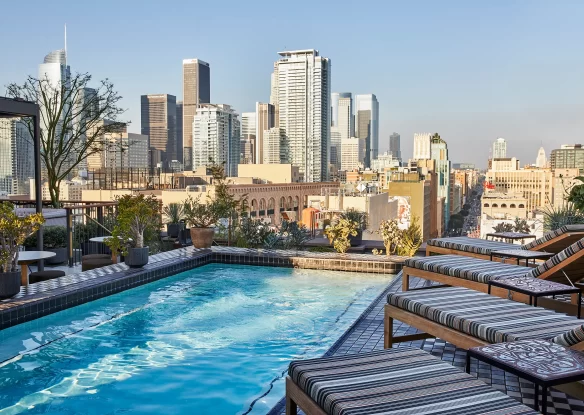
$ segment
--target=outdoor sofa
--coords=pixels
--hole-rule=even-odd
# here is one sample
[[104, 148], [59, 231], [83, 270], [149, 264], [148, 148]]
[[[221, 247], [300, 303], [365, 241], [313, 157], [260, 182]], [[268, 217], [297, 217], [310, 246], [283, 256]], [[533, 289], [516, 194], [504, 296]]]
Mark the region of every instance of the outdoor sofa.
[[447, 254], [453, 254], [489, 260], [491, 252], [497, 250], [506, 250], [519, 249], [557, 253], [584, 237], [584, 225], [566, 225], [547, 233], [540, 238], [528, 243], [521, 245], [490, 240], [466, 237], [457, 237], [437, 238], [428, 240], [426, 246], [426, 255], [438, 254], [442, 255]]
[[418, 348], [404, 347], [367, 353], [296, 361], [291, 362], [286, 380], [286, 415], [295, 415], [299, 406], [306, 415], [339, 415], [408, 414], [455, 414], [476, 415], [483, 414], [512, 415], [529, 415], [539, 413], [499, 391], [494, 390], [474, 377]]
[[[496, 280], [521, 277], [531, 277], [572, 285], [584, 278], [584, 239], [580, 239], [559, 253], [535, 267], [529, 267], [489, 261], [470, 257], [455, 255], [444, 255], [424, 257], [414, 257], [406, 259], [404, 263], [402, 279], [402, 291], [409, 291], [410, 277], [416, 277], [437, 282], [448, 285], [464, 287], [487, 293], [489, 280]], [[491, 292], [495, 295], [506, 297], [508, 293], [505, 289], [494, 287]], [[529, 300], [527, 296], [515, 293], [513, 298], [525, 302]], [[577, 303], [577, 295], [573, 295], [572, 302]]]
[[[546, 340], [577, 350], [584, 350], [584, 321], [552, 310], [536, 307], [486, 294], [462, 287], [441, 287], [432, 289], [422, 289], [388, 294], [384, 322], [384, 348], [390, 348], [396, 343], [436, 337], [446, 341], [466, 350], [473, 347], [496, 343], [530, 339]], [[414, 334], [394, 335], [393, 324], [394, 319], [421, 331]], [[580, 383], [573, 383], [558, 388], [582, 399], [584, 395], [584, 386]]]

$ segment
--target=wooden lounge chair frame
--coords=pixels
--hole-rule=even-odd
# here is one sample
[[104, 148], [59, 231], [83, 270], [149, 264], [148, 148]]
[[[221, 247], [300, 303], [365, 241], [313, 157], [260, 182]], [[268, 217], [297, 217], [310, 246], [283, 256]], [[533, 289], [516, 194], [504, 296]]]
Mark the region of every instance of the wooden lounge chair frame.
[[[452, 344], [460, 348], [467, 350], [472, 347], [488, 345], [490, 343], [467, 334], [463, 333], [430, 320], [411, 312], [386, 303], [384, 311], [384, 348], [390, 348], [396, 343], [413, 341], [431, 338], [439, 338]], [[584, 384], [580, 382], [571, 383], [555, 387], [555, 388], [584, 401]], [[398, 336], [393, 336], [393, 320], [395, 319], [421, 331], [420, 333]], [[584, 342], [581, 342], [571, 347], [571, 349], [584, 351]]]
[[[584, 238], [584, 232], [573, 231], [571, 232], [567, 232], [552, 239], [544, 242], [529, 250], [557, 253], [569, 246], [578, 240]], [[439, 255], [459, 255], [489, 260], [491, 259], [490, 255], [482, 254], [449, 248], [434, 246], [426, 244], [426, 256], [431, 256], [432, 254]], [[509, 264], [515, 261], [513, 260], [509, 260]], [[556, 249], [555, 244], [560, 245]], [[521, 245], [517, 245], [518, 250]]]

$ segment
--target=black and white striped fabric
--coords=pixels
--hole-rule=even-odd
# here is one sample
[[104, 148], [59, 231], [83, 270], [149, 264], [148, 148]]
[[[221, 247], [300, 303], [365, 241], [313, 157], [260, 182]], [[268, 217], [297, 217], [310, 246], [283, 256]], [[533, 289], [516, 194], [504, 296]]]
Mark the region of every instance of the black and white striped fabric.
[[446, 238], [441, 238], [431, 239], [426, 242], [429, 245], [448, 249], [484, 255], [490, 255], [491, 251], [498, 250], [523, 249], [522, 245], [508, 243], [468, 237], [450, 237]]
[[482, 283], [487, 283], [491, 280], [509, 278], [531, 276], [534, 272], [532, 268], [503, 263], [494, 262], [475, 258], [456, 255], [436, 255], [438, 256], [420, 257], [415, 257], [409, 258], [404, 262], [404, 266], [455, 277]]
[[329, 415], [362, 415], [385, 414], [399, 415], [432, 414], [471, 415], [486, 414], [509, 415], [538, 414], [536, 412], [504, 394], [489, 387], [475, 378], [419, 349], [409, 347], [391, 349], [368, 353], [290, 362], [289, 373], [291, 379]]
[[531, 242], [521, 245], [475, 238], [463, 237], [435, 238], [427, 241], [428, 245], [467, 252], [485, 255], [490, 255], [491, 251], [496, 250], [515, 249], [538, 250], [538, 246], [550, 241], [557, 237], [569, 232], [584, 232], [584, 225], [565, 225], [553, 231], [548, 232], [541, 237], [536, 239]]
[[545, 339], [569, 347], [580, 342], [582, 338], [582, 325], [584, 321], [577, 318], [539, 307], [534, 307], [521, 303], [501, 298], [461, 287], [442, 288], [410, 291], [389, 294], [387, 300], [389, 304], [408, 311], [432, 321], [490, 343], [496, 343], [514, 341], [524, 339]]

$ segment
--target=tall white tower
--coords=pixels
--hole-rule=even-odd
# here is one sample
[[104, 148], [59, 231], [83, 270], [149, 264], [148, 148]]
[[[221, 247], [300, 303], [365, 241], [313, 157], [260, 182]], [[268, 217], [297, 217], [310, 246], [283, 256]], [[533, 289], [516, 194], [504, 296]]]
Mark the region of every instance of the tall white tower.
[[503, 138], [497, 138], [493, 144], [493, 148], [492, 157], [494, 159], [506, 158], [506, 148], [507, 150], [506, 140]]
[[318, 51], [313, 49], [279, 52], [281, 59], [275, 62], [272, 83], [271, 102], [277, 106], [279, 127], [284, 135], [282, 154], [286, 154], [287, 161], [293, 165], [298, 167], [306, 182], [319, 182], [328, 180], [328, 172], [330, 140], [330, 99], [331, 63], [329, 59], [320, 56]]
[[542, 147], [540, 147], [536, 160], [536, 167], [541, 168], [542, 168], [546, 167], [547, 163], [547, 157], [546, 159], [545, 149]]
[[429, 159], [431, 158], [431, 139], [432, 133], [414, 133], [414, 143], [413, 158], [414, 160]]
[[333, 93], [332, 98], [331, 149], [330, 162], [335, 165], [339, 169], [341, 169], [342, 142], [354, 136], [352, 94], [349, 92], [345, 92], [341, 93]]

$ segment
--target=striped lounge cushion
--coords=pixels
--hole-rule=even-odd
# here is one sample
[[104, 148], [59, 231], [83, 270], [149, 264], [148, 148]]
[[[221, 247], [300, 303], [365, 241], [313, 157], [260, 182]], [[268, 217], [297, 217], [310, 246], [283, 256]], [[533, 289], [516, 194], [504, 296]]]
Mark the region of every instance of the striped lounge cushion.
[[[388, 299], [389, 304], [408, 311], [445, 326], [491, 343], [495, 343], [527, 339], [543, 339], [555, 341], [565, 346], [571, 346], [579, 342], [580, 335], [575, 333], [582, 329], [582, 320], [549, 310], [501, 298], [461, 287], [449, 287], [436, 289], [418, 290], [389, 294]], [[574, 333], [570, 334], [573, 329]]]
[[544, 273], [551, 269], [555, 266], [566, 260], [566, 259], [584, 249], [584, 238], [576, 242], [571, 245], [533, 269], [531, 276], [538, 277]]
[[473, 377], [419, 349], [407, 347], [360, 354], [322, 358], [290, 362], [289, 373], [291, 379], [329, 415], [356, 415], [389, 414], [402, 415], [425, 414], [464, 414], [468, 415], [489, 414], [535, 414], [538, 413], [502, 393], [494, 390]]
[[494, 262], [475, 258], [456, 255], [438, 255], [440, 256], [418, 257], [409, 258], [404, 262], [404, 266], [418, 269], [464, 279], [482, 283], [487, 283], [491, 280], [496, 279], [511, 278], [529, 275], [534, 271], [529, 268], [510, 264]]
[[524, 249], [530, 250], [536, 248], [537, 246], [549, 241], [565, 233], [574, 232], [584, 232], [584, 225], [565, 225], [555, 230], [548, 232], [540, 238], [536, 239], [529, 243], [523, 245]]
[[443, 238], [431, 239], [426, 242], [429, 245], [448, 249], [485, 255], [490, 255], [492, 250], [509, 249], [522, 249], [521, 245], [475, 238], [463, 237], [451, 237], [447, 238]]

